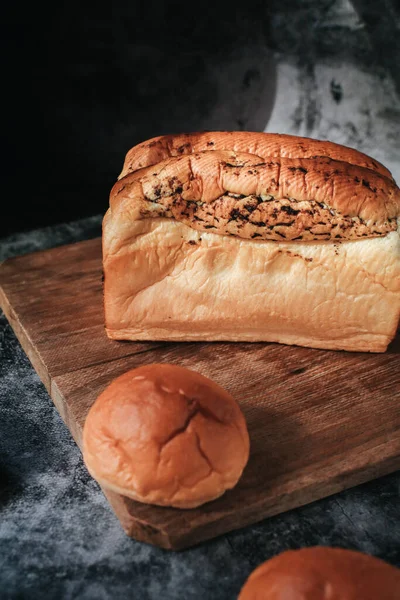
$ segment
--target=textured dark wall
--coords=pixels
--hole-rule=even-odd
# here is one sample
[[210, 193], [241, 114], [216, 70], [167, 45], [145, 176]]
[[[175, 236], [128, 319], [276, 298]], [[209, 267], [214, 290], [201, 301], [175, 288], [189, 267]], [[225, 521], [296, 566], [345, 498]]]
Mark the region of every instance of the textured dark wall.
[[383, 0], [379, 4], [366, 0], [354, 0], [354, 6], [347, 0], [249, 0], [236, 6], [215, 2], [196, 3], [116, 0], [112, 3], [87, 5], [77, 1], [51, 5], [48, 10], [37, 4], [24, 5], [8, 3], [3, 20], [7, 83], [4, 114], [6, 186], [2, 193], [10, 214], [2, 223], [0, 235], [102, 212], [107, 208], [108, 192], [120, 170], [125, 152], [134, 144], [154, 135], [170, 132], [221, 129], [275, 130], [329, 138], [378, 154], [377, 158], [390, 163], [399, 148], [400, 107], [399, 34], [400, 8], [396, 0]]

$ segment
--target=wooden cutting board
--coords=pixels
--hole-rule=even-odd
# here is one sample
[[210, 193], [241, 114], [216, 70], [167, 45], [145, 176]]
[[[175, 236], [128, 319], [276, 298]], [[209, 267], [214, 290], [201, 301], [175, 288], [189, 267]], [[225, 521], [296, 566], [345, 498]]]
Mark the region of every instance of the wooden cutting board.
[[251, 441], [251, 457], [238, 486], [220, 498], [197, 509], [183, 510], [146, 505], [106, 491], [106, 495], [127, 534], [137, 539], [171, 549], [180, 549], [329, 495], [396, 470], [400, 468], [400, 340], [398, 336], [386, 354], [349, 353], [317, 350], [273, 344], [229, 343], [140, 343], [111, 341], [105, 335], [103, 325], [101, 241], [96, 239], [6, 260], [0, 267], [0, 304], [23, 347], [79, 446], [85, 417], [91, 404], [111, 380], [130, 368], [154, 362], [176, 363], [203, 373], [229, 390], [241, 405], [248, 424]]

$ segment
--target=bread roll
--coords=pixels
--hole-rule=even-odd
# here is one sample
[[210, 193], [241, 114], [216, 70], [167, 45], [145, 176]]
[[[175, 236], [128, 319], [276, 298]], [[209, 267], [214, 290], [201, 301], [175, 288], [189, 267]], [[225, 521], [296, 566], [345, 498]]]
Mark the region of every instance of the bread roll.
[[[286, 156], [289, 152], [283, 144], [282, 156], [272, 158], [234, 150], [210, 150], [170, 157], [126, 175], [114, 185], [110, 195], [110, 207], [103, 220], [103, 248], [105, 323], [108, 336], [114, 339], [194, 341], [198, 340], [267, 341], [329, 349], [383, 352], [395, 335], [400, 315], [400, 238], [399, 234], [400, 190], [380, 165], [353, 150], [334, 144], [336, 160], [326, 156], [307, 156], [307, 142], [301, 137], [297, 145], [291, 137], [291, 152], [301, 149], [302, 157]], [[308, 141], [311, 151], [333, 152], [331, 143]], [[244, 146], [245, 135], [231, 133], [232, 147]], [[253, 149], [254, 134], [248, 133], [248, 148]], [[171, 152], [177, 145], [170, 142], [167, 148]], [[263, 134], [258, 134], [258, 148], [261, 144]], [[211, 133], [220, 141], [218, 131]], [[374, 170], [359, 164], [373, 165]]]
[[400, 596], [400, 570], [393, 566], [375, 557], [356, 551], [321, 546], [284, 552], [265, 562], [252, 572], [241, 590], [238, 600], [378, 600], [398, 600]]
[[94, 403], [86, 418], [83, 434], [83, 457], [89, 472], [103, 487], [145, 503], [183, 508], [192, 508], [221, 496], [225, 491], [234, 487], [240, 478], [249, 456], [249, 438], [245, 419], [238, 405], [228, 392], [211, 380], [198, 373], [182, 367], [166, 364], [151, 364], [128, 371], [111, 382]]

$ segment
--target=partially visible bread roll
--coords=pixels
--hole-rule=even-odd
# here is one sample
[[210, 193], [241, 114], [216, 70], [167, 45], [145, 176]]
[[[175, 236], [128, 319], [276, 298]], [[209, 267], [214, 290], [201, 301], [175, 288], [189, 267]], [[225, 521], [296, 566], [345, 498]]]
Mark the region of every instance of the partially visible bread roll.
[[355, 551], [320, 546], [284, 552], [265, 562], [252, 572], [241, 590], [238, 600], [400, 600], [400, 570], [384, 561], [367, 554]]
[[205, 376], [186, 368], [167, 364], [151, 364], [131, 370], [112, 381], [93, 404], [86, 418], [83, 435], [83, 457], [89, 472], [102, 486], [141, 502], [183, 508], [193, 508], [218, 497], [235, 486], [241, 476], [249, 456], [249, 437], [245, 420], [239, 406], [227, 391]]
[[197, 136], [158, 137], [132, 149], [126, 160], [127, 170], [138, 168], [116, 182], [110, 194], [110, 207], [103, 219], [103, 251], [105, 324], [107, 334], [111, 339], [185, 341], [266, 341], [336, 350], [384, 352], [396, 335], [400, 314], [400, 191], [387, 170], [374, 160], [352, 149], [316, 140], [248, 132], [211, 132]]

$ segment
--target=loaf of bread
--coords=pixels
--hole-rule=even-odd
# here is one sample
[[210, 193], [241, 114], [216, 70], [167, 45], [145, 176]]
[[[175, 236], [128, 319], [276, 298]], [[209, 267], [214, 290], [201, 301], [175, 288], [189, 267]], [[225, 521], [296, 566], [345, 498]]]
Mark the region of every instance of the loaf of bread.
[[317, 546], [313, 547], [286, 551], [264, 562], [252, 572], [241, 590], [238, 600], [395, 600], [400, 599], [400, 570], [388, 563], [371, 555], [362, 552], [338, 548]]
[[193, 341], [197, 340], [266, 341], [320, 348], [359, 351], [384, 352], [396, 333], [400, 314], [400, 191], [388, 170], [373, 159], [355, 150], [334, 143], [283, 135], [247, 132], [208, 132], [156, 138], [135, 147], [128, 152], [121, 175], [111, 190], [109, 209], [103, 219], [103, 251], [105, 322], [108, 336], [113, 339]]

